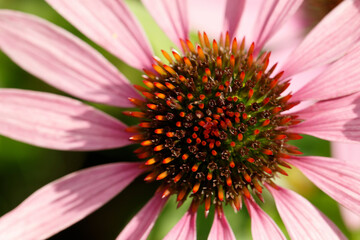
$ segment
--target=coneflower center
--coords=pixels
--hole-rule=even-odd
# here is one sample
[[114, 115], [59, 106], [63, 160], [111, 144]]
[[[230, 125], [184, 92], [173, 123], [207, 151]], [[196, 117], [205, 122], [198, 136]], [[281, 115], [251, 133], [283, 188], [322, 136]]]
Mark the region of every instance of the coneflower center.
[[220, 207], [224, 201], [237, 209], [241, 208], [241, 196], [250, 197], [253, 193], [261, 199], [262, 187], [264, 182], [272, 184], [272, 180], [278, 173], [286, 175], [286, 172], [279, 166], [290, 167], [280, 158], [287, 158], [291, 154], [299, 154], [296, 148], [287, 144], [287, 140], [301, 139], [299, 135], [287, 132], [288, 126], [301, 122], [294, 116], [281, 113], [297, 104], [287, 102], [292, 95], [281, 95], [290, 84], [286, 81], [279, 81], [283, 73], [273, 74], [276, 65], [268, 69], [270, 53], [265, 52], [254, 58], [254, 43], [245, 51], [245, 39], [238, 44], [237, 40], [230, 41], [228, 34], [218, 42], [214, 40], [211, 45], [205, 33], [199, 35], [199, 44], [195, 46], [188, 40], [181, 40], [184, 56], [173, 50], [173, 58], [163, 50], [163, 54], [169, 62], [167, 66], [158, 59], [153, 66], [154, 71], [146, 70], [143, 81], [147, 88], [136, 86], [146, 98], [145, 100], [129, 99], [142, 111], [125, 113], [141, 119], [140, 125], [127, 130], [138, 133], [129, 139], [143, 145], [135, 151], [139, 158], [146, 160], [145, 166], [149, 172], [144, 181], [160, 181], [164, 197], [175, 193], [180, 206], [189, 196], [195, 204], [205, 203], [206, 212], [212, 203]]

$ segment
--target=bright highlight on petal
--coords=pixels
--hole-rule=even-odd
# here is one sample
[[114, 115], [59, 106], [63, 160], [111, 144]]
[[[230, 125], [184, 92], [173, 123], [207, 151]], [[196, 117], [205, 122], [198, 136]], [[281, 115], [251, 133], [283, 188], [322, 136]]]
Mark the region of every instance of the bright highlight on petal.
[[167, 201], [167, 198], [162, 198], [162, 194], [156, 193], [154, 197], [140, 210], [125, 227], [117, 238], [117, 240], [146, 240], [152, 228], [153, 227], [158, 216]]
[[255, 203], [253, 199], [246, 199], [245, 197], [245, 203], [247, 207], [249, 214], [251, 218], [251, 224], [252, 236], [254, 240], [266, 240], [271, 239], [276, 240], [280, 239], [281, 240], [285, 240], [286, 238], [273, 220]]
[[293, 240], [316, 239], [332, 240], [339, 239], [347, 239], [335, 225], [322, 213], [304, 198], [292, 191], [282, 188], [275, 189], [269, 186], [268, 188], [275, 200], [276, 206], [290, 236]]
[[97, 150], [113, 148], [124, 146], [130, 143], [127, 139], [130, 135], [125, 131], [126, 127], [124, 124], [108, 115], [99, 111], [76, 100], [57, 95], [26, 90], [4, 89], [0, 89], [0, 134], [23, 142], [42, 147], [61, 150]]
[[34, 193], [16, 208], [4, 216], [0, 220], [0, 239], [14, 240], [23, 239], [45, 239], [53, 235], [80, 220], [99, 208], [120, 192], [142, 172], [138, 163], [115, 163], [90, 168], [73, 173], [48, 184]]
[[[190, 19], [190, 24], [191, 30], [195, 31], [199, 31], [203, 32], [204, 31], [212, 37], [217, 37], [224, 31], [223, 26], [224, 28], [224, 23], [222, 20], [226, 17], [224, 17], [227, 1], [209, 0], [190, 0], [192, 4], [188, 4], [188, 12]], [[205, 5], [206, 7], [206, 12], [205, 9]]]

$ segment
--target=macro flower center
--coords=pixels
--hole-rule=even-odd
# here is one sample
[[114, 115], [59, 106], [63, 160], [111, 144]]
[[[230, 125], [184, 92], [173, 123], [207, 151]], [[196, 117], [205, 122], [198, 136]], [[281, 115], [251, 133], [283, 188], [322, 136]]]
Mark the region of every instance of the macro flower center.
[[237, 210], [241, 208], [242, 197], [250, 198], [253, 193], [261, 199], [263, 183], [273, 184], [272, 179], [279, 174], [287, 175], [282, 167], [289, 167], [281, 158], [288, 158], [290, 154], [301, 154], [296, 147], [287, 144], [288, 140], [301, 139], [299, 135], [287, 131], [289, 126], [300, 122], [296, 116], [282, 113], [298, 104], [288, 102], [292, 95], [281, 95], [289, 85], [289, 81], [280, 81], [283, 72], [275, 73], [276, 64], [268, 69], [270, 52], [264, 52], [254, 58], [254, 43], [246, 50], [244, 38], [239, 44], [236, 39], [231, 41], [228, 34], [211, 44], [206, 34], [199, 34], [199, 43], [195, 46], [188, 40], [181, 40], [184, 56], [172, 50], [172, 58], [167, 52], [162, 51], [169, 64], [165, 64], [158, 59], [153, 66], [154, 71], [146, 70], [143, 81], [147, 88], [135, 86], [145, 96], [145, 100], [129, 99], [141, 110], [137, 112], [126, 112], [126, 114], [140, 119], [140, 124], [135, 127], [130, 127], [128, 131], [137, 133], [129, 139], [142, 145], [135, 152], [140, 159], [146, 159], [144, 167], [150, 172], [145, 178], [146, 182], [160, 181], [164, 197], [175, 194], [180, 205], [190, 196], [194, 204], [205, 203], [205, 211], [209, 210], [211, 203], [221, 207], [223, 203], [231, 204]]

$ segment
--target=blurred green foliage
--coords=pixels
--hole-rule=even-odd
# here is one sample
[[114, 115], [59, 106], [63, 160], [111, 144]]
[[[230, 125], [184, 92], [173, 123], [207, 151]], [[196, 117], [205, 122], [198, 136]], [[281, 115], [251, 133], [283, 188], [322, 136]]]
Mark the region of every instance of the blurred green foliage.
[[[132, 152], [137, 147], [131, 146], [115, 150], [92, 152], [66, 152], [50, 150], [35, 147], [0, 136], [0, 215], [4, 214], [12, 209], [33, 192], [42, 186], [60, 177], [77, 170], [91, 166], [118, 161], [138, 161]], [[114, 239], [120, 231], [153, 194], [156, 186], [143, 183], [142, 179], [138, 179], [126, 189], [102, 208], [78, 223], [51, 238], [52, 239]], [[127, 76], [130, 81], [137, 84], [141, 82], [141, 72], [129, 67], [91, 42], [67, 22], [42, 0], [0, 0], [0, 8], [14, 9], [34, 14], [55, 23], [80, 37], [102, 53]], [[294, 170], [286, 184], [304, 196], [336, 223], [350, 239], [360, 239], [360, 232], [350, 232], [346, 229], [340, 216], [337, 203], [315, 187], [298, 172]], [[66, 94], [46, 84], [27, 73], [14, 64], [7, 56], [0, 52], [0, 87], [28, 89], [55, 93], [65, 95]], [[140, 20], [153, 46], [155, 52], [159, 57], [161, 49], [169, 50], [172, 44], [146, 11], [139, 1], [133, 0], [127, 0], [128, 5]], [[149, 238], [154, 240], [162, 238], [176, 223], [187, 210], [188, 203], [184, 204], [180, 209], [176, 209], [175, 199], [171, 198], [158, 220]], [[225, 213], [235, 234], [238, 239], [251, 239], [250, 223], [247, 211], [240, 211], [236, 215], [230, 207], [225, 207]], [[293, 142], [307, 155], [313, 155], [330, 156], [329, 142], [306, 136], [302, 140]], [[213, 211], [206, 220], [203, 213], [204, 209], [200, 208], [198, 216], [198, 239], [206, 239], [211, 227], [213, 216]], [[286, 234], [285, 228], [276, 210], [274, 203], [270, 196], [265, 194], [266, 204], [261, 204], [265, 211], [272, 217]], [[92, 105], [122, 120], [128, 124], [134, 124], [133, 120], [122, 115], [122, 109], [104, 106], [99, 104]]]

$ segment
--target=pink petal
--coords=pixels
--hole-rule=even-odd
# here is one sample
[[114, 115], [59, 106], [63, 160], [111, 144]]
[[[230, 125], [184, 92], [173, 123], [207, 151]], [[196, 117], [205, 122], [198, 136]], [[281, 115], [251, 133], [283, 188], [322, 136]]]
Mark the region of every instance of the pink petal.
[[355, 214], [351, 211], [344, 207], [340, 206], [340, 212], [344, 221], [345, 224], [350, 230], [355, 231], [360, 229], [360, 216], [356, 214]]
[[224, 17], [224, 24], [223, 31], [224, 33], [228, 31], [229, 32], [230, 38], [234, 37], [239, 26], [242, 15], [245, 5], [245, 1], [233, 0], [226, 0], [226, 5]]
[[360, 142], [360, 110], [359, 106], [360, 102], [360, 94], [354, 94], [345, 97], [324, 101], [319, 102], [308, 108], [296, 113], [300, 119], [305, 119], [306, 121], [291, 127], [291, 130], [301, 133], [311, 135], [331, 141], [354, 142]]
[[[352, 165], [356, 168], [360, 168], [360, 162], [358, 157], [360, 154], [360, 147], [358, 143], [352, 144], [353, 143], [331, 142], [331, 144], [332, 156], [337, 159], [347, 162], [347, 164], [351, 164]], [[360, 229], [360, 215], [356, 215], [351, 211], [341, 206], [340, 207], [340, 212], [347, 227], [351, 230], [355, 230]]]
[[188, 211], [181, 219], [172, 229], [165, 237], [163, 240], [196, 240], [196, 219], [197, 213], [192, 211], [190, 208]]
[[[346, 55], [336, 62], [330, 66], [318, 76], [315, 79], [311, 81], [296, 93], [294, 95], [292, 99], [295, 101], [298, 100], [305, 100], [309, 99], [322, 100], [326, 99], [339, 97], [354, 93], [360, 91], [360, 82], [358, 81], [358, 77], [360, 74], [360, 65], [359, 61], [360, 49], [360, 44], [356, 44]], [[341, 81], [338, 79], [341, 78]]]
[[223, 30], [223, 24], [224, 14], [226, 6], [227, 1], [211, 0], [191, 0], [191, 4], [188, 4], [188, 12], [190, 20], [191, 28], [195, 32], [199, 31], [203, 32], [204, 30], [209, 36], [209, 38], [218, 38], [220, 34]]
[[167, 201], [167, 198], [162, 198], [162, 194], [157, 193], [140, 211], [137, 215], [132, 218], [132, 219], [123, 230], [117, 238], [117, 240], [125, 239], [128, 240], [146, 240], [159, 214]]
[[258, 28], [257, 17], [259, 13], [262, 9], [264, 5], [267, 0], [252, 0], [250, 1], [244, 1], [245, 3], [244, 9], [242, 15], [242, 20], [239, 25], [239, 27], [237, 30], [237, 37], [239, 37], [240, 42], [244, 36], [246, 39], [246, 43], [249, 47], [252, 42], [255, 41], [254, 31]]
[[335, 142], [331, 142], [331, 148], [332, 156], [335, 158], [353, 165], [358, 166], [360, 167], [360, 162], [358, 156], [360, 156], [360, 145], [357, 143], [351, 143]]
[[275, 200], [276, 205], [280, 215], [287, 229], [291, 239], [295, 240], [312, 239], [322, 239], [326, 240], [333, 239], [347, 239], [336, 226], [322, 213], [303, 197], [292, 191], [279, 187], [278, 191], [268, 186], [268, 188]]
[[178, 44], [178, 46], [181, 46], [179, 40], [180, 38], [185, 40], [189, 38], [189, 26], [188, 7], [187, 9], [188, 1], [186, 0], [174, 0], [170, 1], [166, 0], [142, 0], [143, 3], [152, 16], [158, 24], [174, 43]]
[[254, 240], [282, 239], [286, 239], [285, 237], [274, 221], [252, 200], [251, 200], [244, 198], [249, 214], [251, 218], [251, 225], [252, 235]]
[[[192, 0], [190, 5], [188, 3], [188, 9], [192, 30], [197, 31], [203, 32], [204, 31], [212, 38], [218, 39], [221, 33], [226, 33], [228, 30], [231, 37], [235, 37], [238, 28], [240, 24], [240, 20], [242, 16], [245, 7], [246, 1], [230, 0], [219, 1], [217, 0]], [[241, 38], [245, 35], [241, 32]], [[255, 4], [257, 6], [261, 4]], [[254, 14], [252, 11], [252, 15]]]
[[300, 119], [305, 119], [306, 121], [292, 127], [291, 130], [301, 133], [310, 135], [331, 141], [354, 142], [360, 142], [360, 110], [359, 106], [360, 102], [360, 95], [357, 94], [335, 99], [316, 103], [309, 108], [296, 113]]
[[323, 19], [307, 36], [295, 51], [289, 56], [288, 60], [283, 69], [285, 69], [285, 73], [284, 78], [315, 66], [324, 65], [337, 59], [346, 53], [353, 43], [357, 41], [360, 36], [360, 2], [357, 0], [351, 0], [347, 1], [344, 1]]
[[255, 29], [255, 36], [256, 36], [255, 40], [257, 51], [260, 51], [268, 40], [277, 32], [286, 21], [288, 21], [291, 16], [295, 14], [295, 13], [303, 2], [303, 0], [269, 0], [265, 1], [259, 12], [258, 18], [256, 23], [257, 27]]
[[326, 100], [317, 102], [309, 107], [298, 112], [295, 114], [300, 116], [300, 118], [308, 120], [309, 119], [313, 117], [316, 117], [318, 113], [326, 112], [328, 111], [332, 111], [343, 107], [348, 105], [357, 104], [357, 101], [358, 103], [360, 97], [360, 93], [356, 94], [354, 94], [344, 97]]
[[222, 212], [215, 211], [215, 214], [213, 224], [211, 230], [209, 234], [208, 240], [220, 240], [218, 239], [225, 240], [236, 240], [236, 239], [232, 230], [222, 210], [218, 210]]
[[[306, 84], [311, 85], [312, 81], [314, 81], [314, 78], [324, 71], [327, 67], [316, 67], [318, 68], [313, 68], [309, 70], [302, 72], [291, 77], [290, 83], [291, 83], [289, 87], [284, 91], [283, 95], [285, 95], [290, 93], [294, 96], [291, 99], [291, 101], [295, 101], [299, 100], [300, 101], [305, 102], [305, 100], [300, 100], [295, 97], [297, 96], [297, 92], [301, 90]], [[314, 99], [310, 101], [314, 102]], [[324, 91], [324, 89], [321, 90]]]
[[128, 139], [130, 135], [124, 131], [126, 126], [119, 121], [106, 114], [99, 111], [76, 100], [52, 94], [25, 90], [0, 89], [0, 134], [21, 141], [34, 145], [47, 148], [63, 150], [96, 150], [120, 147], [129, 144]]
[[62, 29], [50, 23], [31, 15], [8, 10], [0, 10], [0, 47], [10, 58], [27, 71], [40, 78], [59, 89], [78, 97], [86, 100], [118, 106], [128, 107], [133, 106], [128, 102], [128, 97], [137, 97], [138, 95], [123, 75], [102, 56], [89, 46], [76, 37]]
[[[236, 36], [236, 33], [240, 23], [244, 9], [246, 1], [230, 0], [219, 1], [217, 0], [192, 0], [188, 7], [189, 11], [191, 25], [194, 31], [205, 31], [212, 38], [217, 38], [221, 35], [219, 34], [229, 32], [231, 38]], [[244, 33], [241, 31], [241, 39]]]
[[355, 167], [350, 163], [331, 158], [321, 157], [297, 157], [288, 162], [300, 169], [311, 181], [323, 191], [338, 202], [359, 215], [360, 215], [360, 169]]
[[55, 234], [82, 219], [102, 206], [120, 192], [142, 172], [138, 163], [116, 163], [98, 166], [75, 172], [57, 180], [43, 187], [34, 193], [16, 208], [4, 216], [0, 220], [0, 239], [14, 240], [21, 239], [45, 239]]
[[[271, 58], [274, 58], [273, 52], [284, 49], [293, 49], [289, 54], [295, 49], [303, 39], [305, 34], [308, 30], [308, 26], [306, 22], [306, 18], [302, 11], [298, 10], [293, 16], [289, 17], [278, 30], [279, 31], [274, 32], [273, 36], [268, 40], [264, 46], [265, 49], [271, 50], [272, 53]], [[278, 66], [281, 68], [281, 65]]]
[[76, 27], [92, 40], [131, 66], [140, 69], [151, 67], [153, 54], [149, 43], [143, 30], [137, 20], [129, 10], [122, 0], [104, 0], [100, 1], [78, 0], [73, 1], [61, 0], [46, 0], [50, 5]]

